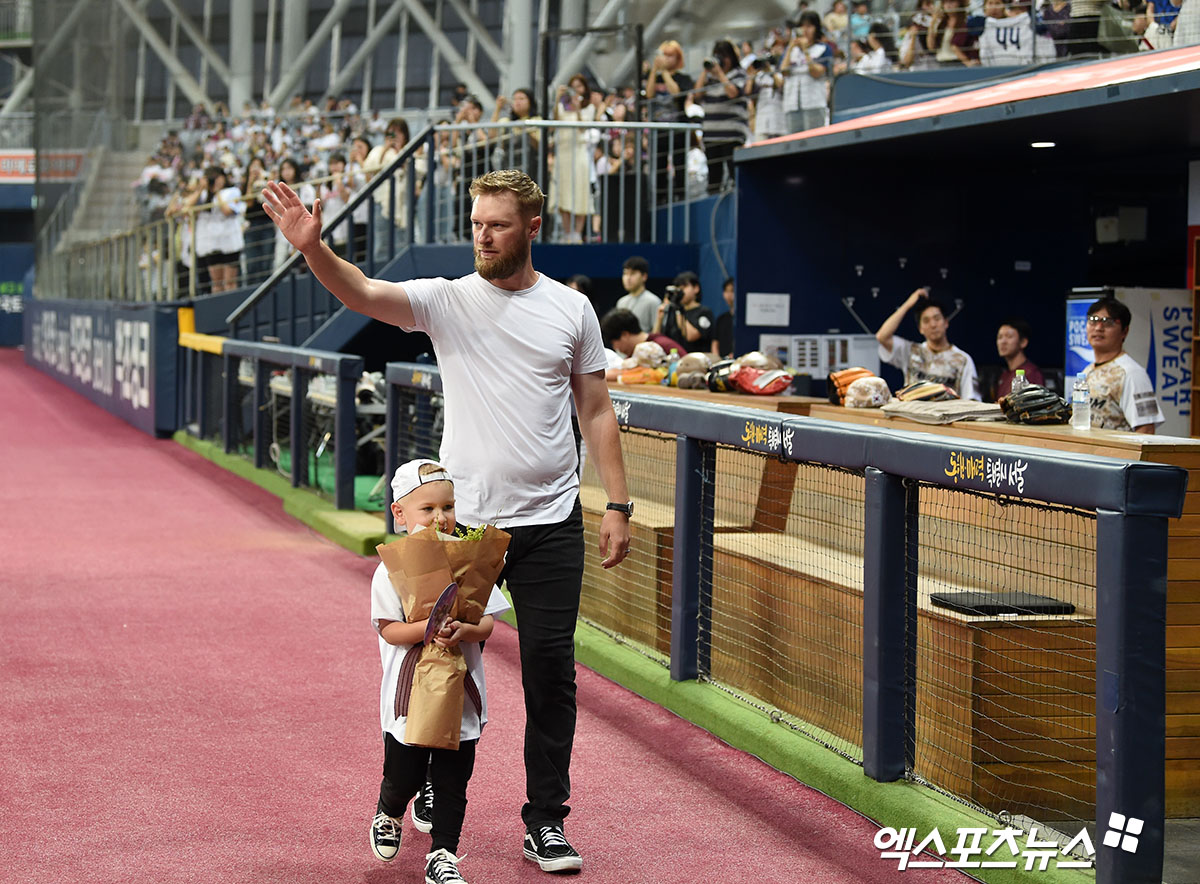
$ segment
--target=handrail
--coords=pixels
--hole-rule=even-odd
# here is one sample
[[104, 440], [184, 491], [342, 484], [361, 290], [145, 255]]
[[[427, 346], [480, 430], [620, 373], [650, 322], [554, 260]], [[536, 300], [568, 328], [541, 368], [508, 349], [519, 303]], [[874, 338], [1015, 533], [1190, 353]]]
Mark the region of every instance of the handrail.
[[[382, 186], [394, 186], [394, 175], [402, 166], [415, 157], [433, 131], [432, 125], [423, 130], [404, 147], [392, 163], [376, 172], [374, 176], [348, 203], [344, 209], [323, 225], [321, 236], [331, 235], [336, 228], [350, 218], [354, 211], [367, 200]], [[225, 322], [232, 327], [273, 289], [280, 279], [288, 275], [301, 259], [300, 253], [293, 253], [263, 282], [226, 317]], [[413, 201], [409, 200], [406, 208], [411, 217], [415, 209]], [[415, 183], [410, 177], [409, 188], [413, 187]], [[393, 193], [393, 206], [395, 201]]]

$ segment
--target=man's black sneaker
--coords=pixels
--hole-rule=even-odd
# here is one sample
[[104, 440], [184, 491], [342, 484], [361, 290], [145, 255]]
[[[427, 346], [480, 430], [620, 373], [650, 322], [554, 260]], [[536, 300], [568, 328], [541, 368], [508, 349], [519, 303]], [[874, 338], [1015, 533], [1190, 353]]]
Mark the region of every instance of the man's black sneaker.
[[369, 837], [372, 850], [375, 856], [382, 861], [389, 862], [394, 859], [398, 852], [401, 840], [401, 830], [400, 821], [380, 811], [374, 818], [371, 825]]
[[422, 833], [428, 833], [432, 830], [433, 790], [432, 784], [427, 781], [411, 804], [410, 811], [410, 817], [415, 828]]
[[461, 859], [443, 847], [426, 855], [425, 884], [467, 884], [458, 871], [457, 864]]
[[566, 839], [561, 824], [540, 825], [526, 833], [524, 840], [524, 857], [537, 863], [542, 870], [547, 872], [576, 871], [582, 869], [582, 858]]

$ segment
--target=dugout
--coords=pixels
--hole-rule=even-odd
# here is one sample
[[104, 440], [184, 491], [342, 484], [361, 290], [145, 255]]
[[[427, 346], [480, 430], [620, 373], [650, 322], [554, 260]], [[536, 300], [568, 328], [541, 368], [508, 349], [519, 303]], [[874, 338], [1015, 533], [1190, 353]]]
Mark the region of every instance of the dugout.
[[[1035, 329], [1028, 355], [1041, 366], [1063, 365], [1066, 295], [1076, 286], [1145, 286], [1179, 288], [1188, 284], [1189, 165], [1200, 153], [1200, 48], [1194, 47], [1064, 67], [884, 111], [751, 146], [736, 153], [739, 193], [737, 236], [739, 308], [736, 350], [757, 349], [762, 334], [863, 333], [845, 298], [872, 333], [914, 287], [931, 285], [934, 297], [962, 310], [951, 321], [950, 338], [983, 366], [996, 362], [995, 329], [1006, 316], [1024, 316]], [[790, 310], [784, 325], [756, 324], [745, 315], [745, 293], [788, 293]], [[1097, 219], [1117, 216], [1145, 218], [1114, 243], [1097, 234]], [[916, 328], [906, 320], [899, 333], [916, 338]]]

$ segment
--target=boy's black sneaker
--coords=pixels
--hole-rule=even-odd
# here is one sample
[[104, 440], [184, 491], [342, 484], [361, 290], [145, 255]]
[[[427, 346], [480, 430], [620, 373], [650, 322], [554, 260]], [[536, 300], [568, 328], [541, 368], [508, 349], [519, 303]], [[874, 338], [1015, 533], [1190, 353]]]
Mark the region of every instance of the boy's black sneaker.
[[425, 884], [467, 884], [458, 871], [457, 864], [461, 859], [443, 847], [426, 855]]
[[428, 833], [432, 830], [433, 790], [432, 784], [427, 781], [411, 804], [410, 811], [410, 817], [415, 828], [422, 833]]
[[524, 857], [537, 863], [542, 870], [548, 872], [579, 871], [582, 867], [582, 858], [566, 839], [561, 824], [546, 824], [527, 831], [524, 840]]
[[388, 862], [394, 859], [398, 852], [401, 840], [401, 828], [400, 821], [380, 811], [373, 819], [369, 836], [371, 848], [375, 856], [381, 861]]

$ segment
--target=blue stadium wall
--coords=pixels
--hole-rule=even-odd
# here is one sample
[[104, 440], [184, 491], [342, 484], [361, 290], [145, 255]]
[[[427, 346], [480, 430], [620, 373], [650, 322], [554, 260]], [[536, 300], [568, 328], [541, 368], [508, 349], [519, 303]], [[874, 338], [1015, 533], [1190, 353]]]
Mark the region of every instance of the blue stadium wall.
[[[1188, 156], [1165, 154], [1152, 163], [1142, 159], [1076, 162], [1068, 155], [1047, 158], [1034, 165], [1026, 158], [986, 158], [955, 152], [955, 132], [946, 132], [921, 160], [898, 148], [890, 163], [884, 150], [871, 163], [846, 158], [840, 148], [743, 161], [738, 166], [739, 192], [736, 232], [739, 297], [748, 291], [791, 294], [790, 324], [786, 328], [737, 326], [737, 352], [756, 348], [759, 334], [864, 333], [841, 299], [853, 296], [855, 310], [872, 331], [918, 286], [930, 285], [939, 301], [963, 301], [963, 310], [951, 325], [950, 338], [982, 364], [996, 363], [995, 328], [1006, 316], [1023, 316], [1034, 326], [1029, 356], [1044, 366], [1061, 366], [1065, 328], [1064, 300], [1071, 287], [1096, 285], [1185, 286]], [[1129, 203], [1147, 207], [1148, 234], [1145, 242], [1097, 244], [1095, 219]], [[906, 319], [899, 334], [917, 339], [916, 323]]]

